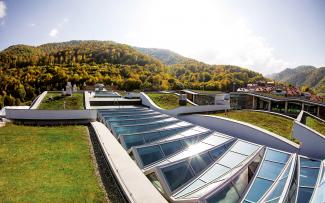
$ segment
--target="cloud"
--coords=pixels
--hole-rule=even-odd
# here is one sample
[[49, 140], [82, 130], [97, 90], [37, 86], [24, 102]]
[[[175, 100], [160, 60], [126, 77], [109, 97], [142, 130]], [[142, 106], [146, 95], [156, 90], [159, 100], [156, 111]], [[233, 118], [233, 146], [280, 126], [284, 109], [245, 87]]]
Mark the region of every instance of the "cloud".
[[56, 37], [57, 36], [59, 32], [57, 28], [53, 28], [49, 33], [49, 36], [52, 37]]
[[57, 24], [58, 25], [51, 29], [51, 31], [49, 32], [49, 36], [52, 37], [57, 37], [61, 30], [63, 29], [64, 25], [68, 24], [69, 22], [69, 18], [64, 18], [61, 22]]
[[30, 23], [29, 22], [28, 27], [35, 27], [37, 25], [34, 23]]
[[0, 1], [0, 18], [2, 18], [6, 16], [6, 3], [5, 5], [4, 1]]
[[[126, 43], [130, 43], [139, 46], [165, 48], [170, 49], [183, 55], [189, 57], [211, 64], [228, 64], [241, 66], [266, 74], [280, 70], [292, 65], [290, 62], [284, 60], [276, 54], [277, 52], [267, 39], [261, 36], [247, 24], [244, 17], [233, 11], [223, 1], [207, 0], [202, 0], [199, 2], [195, 0], [181, 0], [177, 1], [169, 0], [154, 1], [144, 0], [140, 7], [141, 11], [138, 15], [136, 28], [125, 35]], [[168, 9], [168, 15], [164, 12]]]

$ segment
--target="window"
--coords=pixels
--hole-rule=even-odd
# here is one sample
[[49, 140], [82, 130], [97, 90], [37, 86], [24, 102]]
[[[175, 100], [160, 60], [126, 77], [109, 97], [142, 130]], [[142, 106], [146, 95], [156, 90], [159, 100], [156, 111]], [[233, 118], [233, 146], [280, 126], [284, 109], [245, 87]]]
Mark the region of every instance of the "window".
[[238, 141], [234, 146], [232, 149], [232, 151], [247, 155], [250, 155], [255, 152], [258, 148], [258, 147], [259, 146], [255, 145], [242, 141]]
[[266, 179], [275, 180], [277, 177], [281, 172], [284, 167], [284, 164], [277, 163], [268, 161], [264, 161], [262, 164], [261, 168], [258, 175], [260, 176], [258, 177], [262, 177]]
[[247, 158], [245, 157], [247, 156], [245, 156], [241, 154], [236, 153], [229, 151], [231, 152], [229, 152], [224, 156], [223, 156], [219, 162], [221, 164], [230, 168], [232, 168], [239, 164], [240, 163]]
[[210, 182], [214, 180], [230, 170], [230, 169], [224, 166], [217, 164], [214, 165], [203, 175], [202, 176], [200, 179], [206, 182]]
[[195, 172], [196, 173], [198, 173], [205, 169], [212, 161], [212, 160], [209, 155], [208, 153], [204, 153], [206, 154], [199, 155], [192, 158], [191, 157], [190, 164], [191, 166]]
[[192, 178], [195, 176], [189, 167], [189, 166], [187, 162], [182, 162], [162, 169], [162, 171], [169, 186], [171, 190], [172, 191], [173, 191], [179, 187], [184, 184]]
[[254, 183], [252, 187], [250, 189], [248, 194], [246, 198], [246, 200], [254, 202], [258, 202], [258, 200], [262, 197], [272, 184], [273, 182], [271, 181], [259, 178], [256, 178]]
[[176, 141], [172, 142], [163, 144], [161, 144], [161, 147], [166, 157], [167, 156], [168, 156], [184, 148], [183, 147], [183, 146], [180, 141]]
[[133, 146], [144, 144], [143, 136], [137, 135], [131, 135], [129, 136], [123, 136], [125, 144], [127, 149], [131, 148]]
[[265, 161], [266, 160], [274, 161], [282, 163], [286, 163], [289, 158], [289, 154], [284, 153], [268, 149], [266, 153]]
[[320, 161], [309, 159], [308, 159], [301, 157], [300, 160], [300, 166], [303, 167], [320, 167]]
[[137, 149], [138, 152], [142, 162], [144, 166], [148, 165], [154, 162], [163, 158], [163, 155], [161, 151], [159, 146], [148, 146], [150, 147], [145, 147]]
[[207, 199], [207, 203], [235, 203], [239, 200], [239, 196], [236, 191], [234, 187], [230, 184], [229, 184], [220, 191], [215, 194], [209, 198]]
[[300, 186], [314, 187], [317, 180], [319, 169], [309, 168], [301, 168], [300, 171]]

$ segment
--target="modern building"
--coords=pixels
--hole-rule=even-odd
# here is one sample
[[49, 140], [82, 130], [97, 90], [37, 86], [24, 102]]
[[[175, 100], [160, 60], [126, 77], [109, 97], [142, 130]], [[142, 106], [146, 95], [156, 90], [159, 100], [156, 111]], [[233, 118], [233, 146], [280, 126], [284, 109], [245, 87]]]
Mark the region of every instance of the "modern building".
[[294, 117], [297, 117], [301, 110], [303, 110], [319, 117], [325, 120], [325, 103], [323, 102], [312, 101], [304, 98], [305, 97], [286, 97], [269, 94], [260, 93], [254, 92], [231, 92], [230, 95], [230, 103], [232, 109], [248, 109], [263, 110], [281, 113]]
[[170, 202], [200, 202], [204, 203], [225, 202], [242, 202], [246, 203], [259, 202], [310, 202], [311, 198], [315, 202], [324, 201], [324, 161], [311, 158], [283, 151], [246, 141], [204, 128], [143, 107], [99, 110], [98, 120], [105, 124], [142, 171], [161, 194]]
[[[127, 201], [132, 202], [152, 202], [211, 203], [222, 202], [233, 203], [240, 202], [245, 203], [270, 202], [325, 203], [325, 160], [318, 159], [313, 156], [307, 156], [294, 147], [297, 151], [279, 149], [243, 139], [218, 132], [191, 122], [183, 121], [176, 115], [166, 113], [169, 111], [156, 108], [151, 104], [147, 97], [142, 92], [139, 101], [140, 105], [121, 105], [99, 106], [95, 108], [90, 104], [94, 98], [89, 98], [89, 93], [85, 92], [86, 110], [55, 111], [26, 109], [22, 110], [8, 110], [7, 118], [12, 120], [25, 121], [43, 119], [48, 122], [52, 122], [56, 119], [63, 122], [69, 119], [75, 122], [90, 123], [98, 143], [101, 153], [106, 160], [110, 172], [114, 177]], [[304, 102], [288, 100], [283, 101], [273, 100], [253, 94], [236, 93], [231, 95], [232, 99], [237, 99], [237, 105], [247, 108], [256, 106], [263, 102], [269, 104], [271, 109], [276, 102], [285, 102], [287, 107], [295, 102]], [[320, 142], [313, 147], [318, 149], [324, 146], [325, 137], [314, 134]], [[321, 157], [325, 157], [325, 150], [317, 153]], [[323, 108], [319, 103], [317, 111], [322, 112]], [[207, 106], [196, 106], [191, 108], [203, 109]], [[225, 109], [230, 106], [222, 104]], [[277, 138], [279, 142], [288, 143]], [[237, 123], [231, 127], [242, 125]], [[305, 147], [311, 144], [306, 142]]]

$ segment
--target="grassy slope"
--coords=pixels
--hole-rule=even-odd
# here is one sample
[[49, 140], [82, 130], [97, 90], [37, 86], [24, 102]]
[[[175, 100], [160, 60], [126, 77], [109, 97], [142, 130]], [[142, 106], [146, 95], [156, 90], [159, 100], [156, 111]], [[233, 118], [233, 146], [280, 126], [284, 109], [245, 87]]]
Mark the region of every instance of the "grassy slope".
[[65, 109], [74, 110], [80, 110], [84, 109], [83, 98], [83, 94], [81, 93], [75, 93], [71, 96], [67, 96], [65, 97], [61, 96], [61, 93], [47, 93], [46, 97], [43, 100], [40, 105], [38, 109], [41, 109], [46, 110], [44, 109], [51, 110], [62, 110], [64, 105], [64, 101], [66, 102], [65, 107]]
[[17, 125], [10, 124], [0, 129], [0, 202], [99, 202], [105, 202], [105, 196], [98, 182], [90, 153], [89, 142], [87, 136], [87, 130], [85, 126], [47, 127], [15, 126]]
[[[291, 135], [292, 128], [293, 124], [293, 121], [289, 119], [279, 116], [266, 113], [259, 112], [243, 111], [231, 111], [233, 112], [229, 112], [227, 117], [232, 119], [241, 121], [249, 123], [275, 133], [284, 137], [292, 141], [298, 142]], [[219, 114], [214, 114], [216, 115], [226, 117], [223, 113], [217, 113]]]
[[[147, 93], [147, 94], [155, 104], [164, 109], [171, 110], [169, 109], [173, 109], [179, 107], [179, 98], [178, 96], [174, 94], [154, 93]], [[191, 106], [191, 104], [187, 103], [187, 106]]]
[[324, 135], [325, 135], [325, 123], [319, 121], [309, 116], [306, 119], [306, 125], [311, 128], [319, 132]]

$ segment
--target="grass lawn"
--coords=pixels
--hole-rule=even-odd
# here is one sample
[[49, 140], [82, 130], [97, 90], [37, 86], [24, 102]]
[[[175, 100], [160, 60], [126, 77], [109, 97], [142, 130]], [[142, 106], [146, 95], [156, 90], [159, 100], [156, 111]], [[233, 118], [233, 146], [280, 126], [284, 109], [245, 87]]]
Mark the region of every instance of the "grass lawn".
[[85, 126], [45, 127], [20, 126], [8, 124], [0, 130], [0, 202], [105, 202], [105, 194], [99, 184], [99, 177], [96, 176], [92, 158], [90, 152], [90, 144], [88, 140], [87, 129]]
[[66, 102], [65, 107], [65, 109], [72, 110], [80, 110], [84, 109], [83, 94], [81, 93], [75, 93], [71, 96], [61, 96], [61, 93], [47, 93], [47, 94], [43, 100], [38, 108], [38, 109], [47, 110], [63, 110], [64, 108], [64, 102]]
[[291, 134], [292, 129], [293, 125], [293, 121], [289, 119], [280, 116], [267, 113], [260, 112], [246, 111], [232, 111], [228, 113], [228, 116], [225, 116], [224, 113], [218, 113], [213, 115], [215, 115], [229, 118], [240, 121], [246, 122], [257, 126], [277, 134], [282, 136], [292, 141], [297, 142], [297, 140], [292, 137]]
[[313, 118], [309, 116], [307, 116], [306, 121], [306, 125], [311, 128], [319, 132], [324, 135], [325, 135], [325, 123], [324, 123]]
[[[179, 98], [178, 96], [174, 94], [162, 93], [146, 93], [155, 104], [164, 109], [171, 110], [169, 109], [174, 109], [178, 107], [180, 107], [179, 102]], [[193, 106], [189, 103], [187, 103], [187, 106]]]

